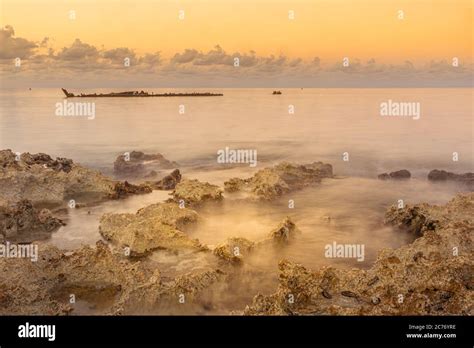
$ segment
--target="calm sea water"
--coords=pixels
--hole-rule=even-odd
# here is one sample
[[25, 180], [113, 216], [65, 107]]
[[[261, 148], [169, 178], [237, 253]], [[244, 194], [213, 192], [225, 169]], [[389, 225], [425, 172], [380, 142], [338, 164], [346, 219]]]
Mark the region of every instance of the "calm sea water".
[[[472, 89], [282, 89], [282, 95], [272, 95], [270, 89], [215, 89], [210, 91], [224, 93], [224, 97], [188, 98], [101, 98], [76, 100], [95, 102], [96, 112], [95, 119], [55, 116], [55, 104], [64, 100], [60, 89], [40, 89], [36, 90], [0, 90], [0, 148], [23, 152], [42, 152], [71, 159], [111, 175], [115, 157], [127, 151], [138, 150], [150, 153], [159, 152], [169, 159], [178, 162], [183, 175], [221, 185], [228, 177], [249, 177], [258, 169], [283, 161], [304, 163], [319, 161], [331, 163], [339, 179], [325, 180], [321, 185], [303, 190], [268, 204], [226, 202], [220, 207], [203, 208], [200, 213], [204, 221], [190, 234], [208, 245], [215, 245], [230, 237], [240, 236], [253, 240], [263, 239], [287, 215], [292, 217], [302, 232], [296, 243], [281, 251], [268, 250], [248, 258], [248, 267], [235, 285], [238, 290], [219, 294], [219, 313], [241, 308], [258, 292], [274, 291], [278, 260], [286, 258], [313, 268], [330, 264], [346, 267], [370, 267], [380, 249], [399, 246], [408, 242], [410, 237], [382, 224], [386, 208], [401, 198], [407, 203], [427, 202], [437, 204], [444, 203], [466, 188], [451, 184], [432, 184], [425, 179], [429, 170], [437, 168], [458, 172], [473, 171], [473, 122]], [[63, 248], [74, 249], [83, 244], [93, 244], [99, 239], [98, 220], [104, 212], [134, 212], [145, 205], [165, 200], [169, 193], [156, 191], [149, 195], [105, 203], [91, 209], [70, 211], [66, 219], [67, 225], [53, 235], [51, 242]], [[158, 251], [152, 257], [166, 276], [214, 266], [215, 260], [202, 256], [179, 256]], [[216, 164], [216, 151], [225, 147], [258, 150], [258, 167], [252, 168], [244, 164], [228, 169]], [[365, 262], [324, 258], [324, 245], [334, 242], [365, 244]], [[380, 117], [380, 104], [389, 100], [421, 103], [421, 116], [418, 121], [408, 117]], [[406, 168], [411, 171], [413, 179], [403, 182], [386, 182], [375, 179], [378, 173]], [[288, 199], [295, 200], [295, 209], [288, 209]], [[458, 153], [459, 161], [452, 161], [453, 151]], [[349, 161], [343, 161], [343, 152], [349, 153]], [[109, 92], [104, 90], [83, 90], [82, 92]], [[160, 93], [174, 90], [147, 90]], [[289, 105], [294, 106], [294, 114], [289, 113]], [[180, 105], [184, 105], [184, 114], [179, 113]]]
[[[473, 170], [473, 120], [472, 89], [284, 89], [282, 95], [272, 95], [270, 89], [225, 89], [211, 91], [224, 93], [224, 97], [190, 98], [132, 98], [72, 99], [80, 101], [93, 101], [96, 105], [96, 116], [94, 120], [77, 117], [60, 117], [55, 115], [55, 104], [64, 100], [60, 89], [36, 89], [32, 90], [0, 90], [0, 147], [22, 152], [44, 152], [56, 156], [70, 157], [83, 164], [109, 170], [117, 154], [136, 149], [149, 152], [158, 152], [184, 165], [215, 165], [217, 150], [226, 146], [257, 149], [260, 163], [283, 160], [305, 161], [322, 160], [333, 164], [338, 173], [346, 175], [372, 176], [387, 170], [406, 168], [417, 174], [437, 167], [458, 171]], [[418, 121], [410, 118], [380, 117], [380, 103], [390, 99], [394, 101], [419, 102], [421, 106], [421, 117]], [[342, 162], [342, 152], [350, 152], [350, 162]], [[461, 154], [458, 162], [452, 162], [452, 152]], [[74, 92], [106, 92], [111, 90], [83, 90]], [[289, 105], [293, 105], [296, 113], [288, 114]], [[184, 105], [185, 113], [179, 114], [179, 105]], [[156, 93], [174, 90], [148, 90]]]

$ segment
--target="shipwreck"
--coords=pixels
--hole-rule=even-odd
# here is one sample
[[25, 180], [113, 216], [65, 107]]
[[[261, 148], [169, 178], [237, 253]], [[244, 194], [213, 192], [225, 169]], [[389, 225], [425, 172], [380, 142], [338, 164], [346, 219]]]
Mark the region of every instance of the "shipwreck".
[[224, 94], [220, 93], [214, 93], [206, 92], [202, 93], [198, 92], [186, 93], [157, 93], [159, 94], [144, 92], [146, 91], [132, 91], [118, 92], [104, 93], [76, 94], [67, 91], [66, 89], [62, 88], [63, 93], [65, 94], [66, 98], [81, 97], [117, 97], [202, 97], [221, 96]]

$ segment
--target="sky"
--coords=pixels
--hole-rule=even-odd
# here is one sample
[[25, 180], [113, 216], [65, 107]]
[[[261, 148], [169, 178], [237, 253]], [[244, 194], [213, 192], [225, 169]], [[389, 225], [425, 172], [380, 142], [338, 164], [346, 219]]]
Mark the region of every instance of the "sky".
[[[472, 86], [473, 57], [472, 34], [473, 1], [467, 0], [201, 0], [0, 0], [0, 67], [1, 87], [25, 85], [54, 86], [69, 82], [82, 86], [183, 86], [188, 87], [213, 86], [232, 87], [295, 86], [315, 87], [388, 86]], [[21, 58], [21, 67], [15, 66], [15, 58]]]

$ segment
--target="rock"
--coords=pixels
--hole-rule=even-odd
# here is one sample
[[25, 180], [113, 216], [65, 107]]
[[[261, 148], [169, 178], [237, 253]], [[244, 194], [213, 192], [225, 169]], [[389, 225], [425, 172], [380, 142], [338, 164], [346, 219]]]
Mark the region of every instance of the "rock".
[[172, 297], [176, 303], [179, 301], [179, 297], [184, 295], [183, 300], [189, 302], [196, 301], [197, 294], [222, 279], [225, 273], [218, 269], [216, 270], [211, 270], [195, 274], [193, 273], [189, 273], [178, 277], [172, 282], [163, 287], [160, 296], [163, 298], [168, 297]]
[[224, 243], [217, 246], [213, 251], [216, 256], [226, 261], [230, 262], [234, 264], [241, 264], [244, 257], [250, 253], [254, 247], [254, 243], [244, 238], [240, 238], [234, 237], [235, 238], [230, 238]]
[[74, 294], [77, 300], [95, 307], [100, 312], [104, 313], [117, 305], [132, 300], [133, 294], [133, 289], [148, 282], [155, 283], [158, 288], [160, 283], [159, 273], [147, 271], [138, 265], [123, 261], [112, 253], [103, 242], [98, 242], [96, 248], [85, 247], [67, 256], [55, 247], [43, 244], [39, 246], [39, 258], [36, 263], [25, 259], [0, 259], [0, 283], [4, 286], [2, 291], [10, 299], [6, 305], [0, 307], [0, 314], [5, 315], [65, 315], [74, 310], [74, 305], [69, 302], [70, 295]]
[[320, 183], [322, 178], [328, 178], [333, 176], [331, 165], [320, 162], [304, 165], [299, 165], [283, 162], [273, 167], [260, 170], [251, 178], [245, 179], [233, 178], [224, 183], [225, 192], [234, 192], [243, 191], [255, 198], [269, 200], [290, 192], [316, 183]]
[[23, 200], [15, 204], [4, 206], [0, 206], [0, 232], [6, 240], [13, 242], [26, 243], [51, 237], [51, 233], [55, 231], [65, 224], [62, 220], [54, 217], [51, 212], [47, 209], [38, 210], [33, 207], [31, 201]]
[[148, 183], [153, 189], [160, 190], [170, 190], [175, 189], [176, 185], [181, 182], [181, 175], [180, 170], [176, 169], [168, 175], [164, 177], [160, 180], [155, 182]]
[[279, 225], [276, 229], [272, 230], [269, 235], [270, 239], [279, 244], [287, 244], [290, 240], [294, 238], [295, 234], [300, 233], [293, 221], [287, 216]]
[[386, 212], [384, 222], [386, 224], [395, 225], [399, 228], [404, 230], [418, 237], [422, 236], [427, 231], [434, 231], [439, 223], [437, 219], [432, 219], [425, 205], [412, 206], [408, 205], [401, 209], [395, 206], [390, 207], [388, 211]]
[[[474, 255], [472, 239], [474, 208], [474, 193], [457, 196], [444, 206], [434, 206], [422, 204], [422, 212], [417, 210], [417, 218], [421, 214], [425, 217], [425, 221], [439, 221], [434, 225], [430, 225], [413, 243], [394, 250], [386, 248], [380, 252], [374, 265], [369, 270], [355, 269], [350, 270], [325, 267], [315, 271], [311, 271], [300, 265], [284, 260], [279, 263], [279, 285], [277, 291], [270, 295], [256, 295], [251, 305], [246, 307], [244, 313], [248, 315], [391, 315], [473, 315], [473, 285]], [[398, 219], [394, 215], [391, 221], [398, 225], [403, 225], [412, 208], [405, 206], [406, 214], [400, 214]], [[293, 301], [289, 302], [290, 294]]]
[[137, 305], [147, 298], [144, 289], [149, 289], [148, 297], [152, 297], [152, 290], [156, 291], [160, 290], [160, 276], [159, 271], [146, 268], [138, 263], [133, 263], [112, 253], [104, 242], [98, 242], [96, 248], [86, 247], [67, 255], [55, 247], [47, 245], [40, 245], [39, 250], [40, 257], [36, 263], [25, 259], [0, 259], [0, 281], [1, 287], [0, 292], [9, 299], [0, 308], [0, 314], [5, 315], [19, 314], [24, 315], [65, 315], [74, 310], [75, 305], [69, 302], [71, 293], [75, 295], [76, 300], [89, 305], [89, 311], [98, 314], [110, 313], [126, 305]]
[[[219, 270], [213, 270], [182, 275], [167, 282], [163, 281], [159, 270], [152, 264], [135, 260], [113, 252], [104, 242], [100, 241], [93, 247], [86, 246], [73, 252], [64, 252], [51, 245], [39, 244], [38, 261], [33, 263], [28, 259], [16, 259], [0, 258], [0, 315], [66, 315], [70, 314], [91, 315], [163, 314], [163, 308], [176, 312], [183, 305], [177, 301], [180, 295], [184, 294], [187, 302], [196, 302], [209, 287], [223, 279], [225, 274]], [[70, 304], [70, 295], [75, 295], [76, 304]]]
[[193, 179], [194, 180], [184, 180], [177, 184], [173, 192], [171, 193], [173, 197], [173, 201], [177, 202], [184, 201], [186, 205], [196, 206], [206, 202], [215, 202], [223, 200], [222, 191], [218, 186], [210, 184], [206, 182], [201, 182], [197, 180]]
[[30, 166], [37, 165], [41, 166], [45, 168], [50, 168], [56, 171], [62, 171], [67, 173], [71, 171], [73, 165], [73, 161], [69, 159], [63, 158], [56, 158], [56, 160], [52, 159], [49, 155], [42, 153], [35, 154], [25, 153], [18, 155], [14, 153], [10, 150], [0, 150], [0, 167], [7, 169], [7, 168], [19, 170], [25, 170], [30, 168]]
[[243, 263], [245, 257], [246, 257], [251, 253], [257, 253], [263, 249], [273, 245], [278, 247], [286, 245], [292, 240], [294, 239], [295, 235], [301, 233], [301, 232], [291, 220], [288, 216], [273, 230], [269, 234], [268, 238], [257, 242], [250, 241], [244, 238], [236, 237], [230, 238], [223, 243], [219, 245], [214, 249], [213, 253], [222, 260], [226, 261], [234, 265], [239, 265]]
[[157, 203], [138, 210], [136, 214], [104, 214], [100, 221], [99, 231], [104, 238], [118, 245], [122, 248], [128, 247], [132, 256], [143, 256], [155, 249], [165, 249], [175, 251], [192, 250], [196, 251], [203, 250], [207, 250], [198, 241], [189, 237], [181, 230], [190, 224], [197, 222], [198, 216], [195, 211], [185, 208], [179, 208], [175, 203]]
[[131, 195], [138, 194], [142, 194], [151, 193], [152, 189], [149, 185], [145, 184], [136, 185], [128, 183], [127, 181], [123, 182], [119, 182], [115, 183], [114, 188], [114, 192], [108, 196], [112, 199], [118, 199], [126, 197]]
[[10, 150], [1, 150], [0, 155], [0, 204], [10, 204], [25, 199], [31, 201], [33, 205], [62, 206], [68, 201], [72, 199], [76, 201], [77, 205], [98, 203], [113, 198], [120, 198], [132, 193], [143, 193], [149, 191], [144, 188], [133, 188], [130, 184], [120, 183], [105, 176], [99, 172], [81, 166], [68, 159], [60, 158], [53, 160], [47, 154], [33, 154], [25, 153], [18, 157]]
[[411, 173], [407, 170], [403, 169], [404, 170], [399, 170], [394, 172], [386, 173], [385, 173], [378, 175], [378, 179], [384, 180], [393, 179], [408, 179], [411, 177]]
[[152, 309], [151, 313], [161, 315], [183, 315], [196, 314], [201, 315], [208, 314], [209, 310], [212, 309], [214, 298], [213, 290], [218, 289], [223, 286], [226, 279], [226, 274], [218, 269], [213, 269], [206, 271], [202, 271], [198, 273], [189, 273], [177, 277], [171, 282], [163, 284], [160, 290], [156, 295], [156, 299], [151, 307]]
[[473, 189], [474, 185], [474, 173], [454, 174], [456, 173], [449, 172], [442, 170], [435, 170], [437, 169], [430, 171], [428, 175], [428, 180], [433, 181], [449, 181], [458, 182], [466, 184]]
[[131, 151], [128, 155], [122, 154], [117, 157], [114, 163], [114, 171], [117, 175], [126, 176], [147, 176], [146, 171], [151, 168], [156, 169], [172, 169], [179, 165], [175, 162], [169, 161], [162, 155], [158, 153], [156, 154], [148, 154], [138, 151]]

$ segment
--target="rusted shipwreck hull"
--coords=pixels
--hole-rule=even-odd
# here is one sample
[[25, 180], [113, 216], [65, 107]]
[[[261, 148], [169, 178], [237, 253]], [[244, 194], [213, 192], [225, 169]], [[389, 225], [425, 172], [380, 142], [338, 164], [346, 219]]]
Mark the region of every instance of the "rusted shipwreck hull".
[[66, 98], [89, 97], [87, 98], [94, 97], [92, 98], [99, 97], [201, 97], [220, 96], [224, 95], [220, 93], [208, 93], [210, 92], [200, 93], [196, 92], [190, 93], [166, 93], [158, 94], [150, 93], [142, 91], [138, 92], [138, 91], [115, 92], [103, 94], [104, 93], [83, 94], [83, 93], [76, 95], [73, 93], [67, 91], [66, 89], [62, 88], [63, 93], [65, 94]]

